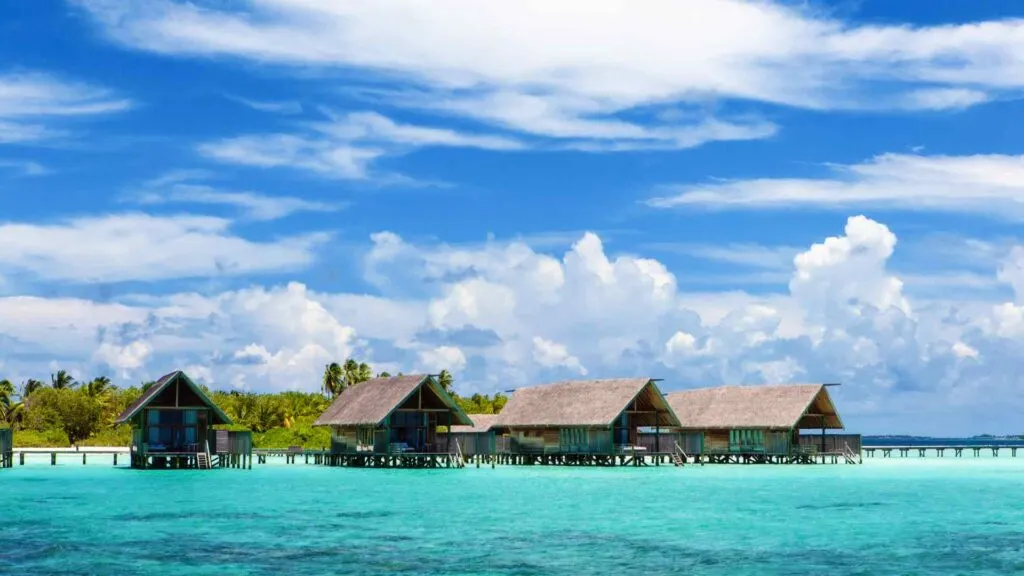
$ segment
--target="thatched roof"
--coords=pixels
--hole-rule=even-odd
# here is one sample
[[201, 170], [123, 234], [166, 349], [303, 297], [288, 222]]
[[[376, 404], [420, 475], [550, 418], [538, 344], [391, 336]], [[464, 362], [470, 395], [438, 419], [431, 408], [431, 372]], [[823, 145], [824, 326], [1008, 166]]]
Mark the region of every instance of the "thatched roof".
[[136, 400], [125, 409], [115, 420], [116, 424], [126, 423], [135, 415], [149, 404], [174, 383], [187, 385], [205, 405], [212, 409], [213, 417], [209, 423], [211, 425], [232, 424], [231, 420], [183, 371], [174, 371], [163, 376], [158, 380]]
[[[642, 377], [580, 381], [568, 381], [518, 389], [512, 394], [500, 415], [492, 425], [496, 427], [516, 428], [531, 427], [609, 426], [627, 407], [635, 399], [646, 409], [652, 410], [649, 425], [655, 425], [653, 410], [659, 410], [658, 424], [662, 426], [679, 426], [679, 421], [651, 378]], [[637, 425], [647, 424], [637, 417]]]
[[326, 411], [314, 422], [313, 426], [350, 426], [377, 425], [381, 423], [396, 409], [404, 403], [421, 387], [427, 387], [433, 394], [432, 398], [438, 401], [445, 407], [453, 410], [453, 424], [473, 425], [472, 421], [461, 409], [450, 395], [446, 393], [436, 380], [430, 375], [404, 375], [393, 377], [372, 379], [347, 388], [340, 394]]
[[469, 426], [459, 425], [452, 425], [451, 432], [455, 434], [464, 433], [483, 433], [489, 431], [492, 425], [498, 418], [500, 414], [469, 414], [474, 424]]
[[823, 421], [826, 429], [842, 429], [843, 425], [825, 386], [820, 384], [728, 386], [689, 390], [671, 393], [666, 396], [680, 420], [682, 429], [720, 429], [753, 428], [766, 429], [821, 428]]

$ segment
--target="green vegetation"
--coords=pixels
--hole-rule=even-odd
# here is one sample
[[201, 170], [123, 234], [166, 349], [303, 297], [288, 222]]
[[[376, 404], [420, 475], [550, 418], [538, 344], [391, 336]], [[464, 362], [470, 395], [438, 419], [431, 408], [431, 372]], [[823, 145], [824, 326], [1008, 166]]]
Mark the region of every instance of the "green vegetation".
[[[17, 388], [9, 381], [0, 379], [0, 427], [15, 428], [15, 445], [19, 447], [126, 446], [130, 443], [130, 428], [124, 425], [114, 426], [115, 418], [154, 383], [150, 382], [126, 388], [115, 387], [107, 377], [99, 377], [87, 382], [78, 382], [66, 371], [60, 370], [50, 376], [49, 384], [31, 378]], [[375, 376], [370, 366], [350, 359], [342, 364], [334, 363], [326, 365], [321, 384], [321, 393], [288, 392], [260, 394], [250, 392], [205, 390], [211, 398], [236, 423], [228, 428], [252, 430], [256, 448], [285, 448], [298, 445], [310, 448], [322, 448], [330, 445], [330, 431], [324, 428], [315, 428], [311, 425], [327, 408], [335, 397], [348, 387]], [[500, 412], [508, 399], [502, 395], [489, 396], [477, 394], [464, 398], [453, 392], [454, 380], [450, 372], [443, 370], [438, 377], [440, 384], [453, 395], [457, 403], [468, 413], [494, 414]], [[390, 377], [389, 373], [381, 372], [377, 377]]]

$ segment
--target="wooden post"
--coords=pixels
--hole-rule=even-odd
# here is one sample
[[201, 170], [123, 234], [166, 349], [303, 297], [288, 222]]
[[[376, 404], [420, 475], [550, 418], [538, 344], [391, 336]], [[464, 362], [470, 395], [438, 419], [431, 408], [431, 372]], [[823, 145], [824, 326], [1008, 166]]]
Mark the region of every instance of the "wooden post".
[[660, 454], [660, 417], [659, 413], [656, 408], [655, 413], [656, 423], [655, 452]]
[[87, 453], [84, 452], [82, 453], [83, 465], [86, 465], [86, 459]]
[[25, 453], [20, 451], [19, 456], [20, 465], [24, 466], [25, 462]]
[[51, 452], [51, 466], [55, 466], [56, 464], [56, 452]]
[[113, 465], [116, 466], [117, 466], [118, 453], [117, 455], [116, 451], [113, 455]]

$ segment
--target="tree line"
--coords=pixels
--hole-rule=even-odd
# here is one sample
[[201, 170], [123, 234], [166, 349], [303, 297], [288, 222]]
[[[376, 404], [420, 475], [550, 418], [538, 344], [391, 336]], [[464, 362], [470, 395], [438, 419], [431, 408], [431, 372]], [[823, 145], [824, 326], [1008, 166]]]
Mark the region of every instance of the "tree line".
[[[15, 441], [18, 446], [58, 447], [73, 445], [96, 445], [125, 446], [130, 443], [130, 428], [126, 425], [115, 425], [113, 420], [155, 382], [142, 382], [138, 386], [118, 387], [104, 376], [78, 382], [64, 369], [50, 375], [49, 382], [29, 378], [17, 387], [7, 379], [0, 379], [0, 427], [11, 427], [16, 430]], [[312, 423], [345, 388], [375, 377], [390, 377], [387, 372], [374, 373], [368, 364], [349, 359], [343, 363], [330, 363], [325, 366], [320, 391], [311, 393], [294, 391], [271, 393], [211, 390], [200, 384], [206, 394], [234, 421], [233, 428], [253, 430], [255, 446], [263, 448], [282, 448], [294, 445], [317, 447], [329, 446], [329, 431], [324, 428], [313, 428]], [[439, 382], [467, 413], [499, 413], [508, 398], [498, 393], [493, 396], [476, 394], [464, 398], [454, 391], [454, 377], [445, 369], [438, 376]]]

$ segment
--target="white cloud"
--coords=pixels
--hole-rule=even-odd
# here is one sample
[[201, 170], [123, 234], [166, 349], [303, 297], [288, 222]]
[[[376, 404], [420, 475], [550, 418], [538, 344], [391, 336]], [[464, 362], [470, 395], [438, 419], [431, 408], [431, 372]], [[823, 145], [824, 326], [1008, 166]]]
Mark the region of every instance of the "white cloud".
[[435, 348], [422, 350], [418, 353], [420, 363], [428, 373], [438, 373], [442, 370], [446, 369], [456, 374], [465, 367], [467, 360], [463, 352], [460, 348], [453, 346], [440, 346]]
[[967, 108], [985, 102], [990, 99], [988, 94], [982, 91], [962, 88], [940, 88], [938, 89], [922, 89], [909, 92], [904, 99], [904, 107], [916, 110], [953, 110]]
[[122, 378], [129, 378], [132, 372], [143, 367], [153, 351], [152, 347], [147, 341], [137, 340], [123, 345], [119, 345], [108, 342], [102, 342], [94, 353], [94, 359], [120, 372]]
[[66, 133], [49, 125], [61, 118], [107, 114], [125, 110], [132, 106], [131, 100], [119, 97], [106, 89], [79, 82], [70, 81], [39, 72], [0, 72], [0, 144], [38, 141], [62, 136]]
[[[658, 108], [698, 107], [715, 100], [757, 101], [810, 108], [957, 109], [1014, 93], [1024, 85], [1024, 22], [1012, 19], [935, 26], [867, 25], [844, 21], [789, 2], [726, 0], [657, 0], [627, 5], [616, 0], [528, 1], [494, 5], [467, 0], [442, 0], [426, 3], [334, 2], [330, 0], [253, 0], [237, 11], [221, 3], [201, 2], [76, 0], [109, 37], [124, 46], [167, 54], [230, 57], [274, 65], [355, 69], [404, 84], [399, 90], [374, 92], [391, 103], [434, 108], [525, 133], [566, 140], [569, 146], [597, 150], [692, 146], [708, 140], [763, 138], [775, 130], [769, 123], [714, 117], [705, 113], [679, 123]], [[625, 119], [623, 111], [655, 109], [649, 121]]]
[[368, 176], [367, 166], [375, 159], [383, 155], [384, 151], [368, 148], [362, 148], [327, 140], [284, 134], [238, 136], [200, 145], [198, 151], [206, 157], [222, 162], [264, 168], [286, 168], [307, 170], [326, 177], [353, 179], [362, 179]]
[[333, 212], [341, 209], [345, 206], [340, 203], [331, 204], [286, 196], [271, 196], [249, 191], [236, 191], [220, 189], [197, 181], [207, 177], [206, 173], [194, 171], [175, 171], [163, 175], [144, 184], [143, 191], [134, 197], [141, 204], [186, 203], [208, 205], [225, 205], [239, 208], [247, 219], [261, 221], [274, 220], [300, 212]]
[[[853, 216], [842, 233], [811, 246], [794, 257], [789, 292], [759, 296], [741, 293], [696, 294], [680, 292], [678, 278], [658, 261], [627, 254], [609, 255], [597, 235], [586, 234], [561, 256], [537, 252], [524, 244], [491, 242], [471, 247], [414, 245], [391, 233], [376, 234], [366, 261], [381, 294], [318, 294], [295, 282], [278, 288], [252, 288], [215, 294], [122, 297], [119, 304], [35, 298], [0, 298], [0, 338], [4, 338], [0, 360], [14, 377], [29, 374], [45, 357], [90, 373], [90, 361], [130, 366], [133, 379], [184, 366], [200, 366], [214, 386], [315, 390], [324, 362], [356, 357], [392, 370], [459, 369], [459, 390], [492, 392], [564, 377], [567, 370], [592, 377], [644, 374], [665, 378], [665, 389], [699, 385], [788, 381], [840, 381], [845, 385], [834, 391], [849, 426], [869, 432], [1002, 432], [1014, 427], [1021, 407], [1017, 359], [1024, 350], [1024, 303], [948, 302], [912, 299], [887, 265], [898, 245], [895, 236], [884, 224]], [[487, 339], [439, 342], [437, 336], [471, 332], [489, 334]], [[953, 415], [941, 421], [908, 417], [930, 410]], [[1014, 258], [1007, 260], [1003, 281], [1015, 282]], [[135, 368], [144, 346], [153, 351]]]
[[321, 233], [280, 239], [272, 242], [255, 242], [230, 234], [230, 221], [212, 217], [183, 215], [160, 217], [139, 213], [127, 213], [97, 217], [83, 217], [46, 224], [9, 223], [0, 224], [0, 271], [6, 274], [25, 273], [42, 280], [104, 283], [134, 280], [148, 281], [177, 278], [235, 275], [259, 272], [280, 272], [305, 268], [315, 260], [314, 249], [328, 238]]
[[1013, 219], [1024, 219], [1024, 157], [1004, 155], [932, 156], [885, 154], [859, 164], [833, 166], [834, 177], [815, 179], [755, 179], [666, 187], [667, 195], [651, 199], [647, 203], [656, 208], [701, 207], [716, 209], [751, 209], [816, 207], [840, 210], [855, 206], [895, 207], [906, 210], [966, 212]]
[[14, 170], [21, 175], [26, 176], [41, 176], [49, 174], [50, 170], [41, 164], [33, 161], [9, 160], [4, 160], [0, 159], [0, 168], [5, 168]]
[[559, 367], [564, 367], [577, 372], [582, 375], [586, 375], [587, 371], [578, 358], [568, 353], [567, 347], [563, 344], [550, 341], [538, 336], [534, 336], [532, 341], [533, 343], [533, 359], [542, 366], [550, 368]]
[[262, 112], [285, 114], [299, 114], [303, 112], [303, 108], [300, 102], [294, 101], [276, 101], [254, 100], [226, 94], [226, 98], [244, 105], [252, 109]]
[[198, 149], [201, 154], [217, 161], [266, 168], [286, 168], [306, 170], [325, 177], [348, 179], [389, 179], [369, 172], [370, 163], [387, 154], [400, 154], [416, 148], [429, 146], [478, 148], [492, 150], [517, 150], [524, 147], [518, 141], [498, 136], [467, 134], [445, 129], [402, 124], [375, 112], [358, 112], [339, 116], [326, 111], [331, 120], [311, 124], [309, 134], [256, 134], [240, 136], [202, 144]]
[[649, 243], [644, 245], [646, 249], [665, 251], [694, 257], [706, 260], [740, 266], [773, 270], [791, 270], [794, 256], [802, 250], [792, 246], [767, 246], [756, 244], [724, 244], [720, 245], [704, 244], [658, 243]]

